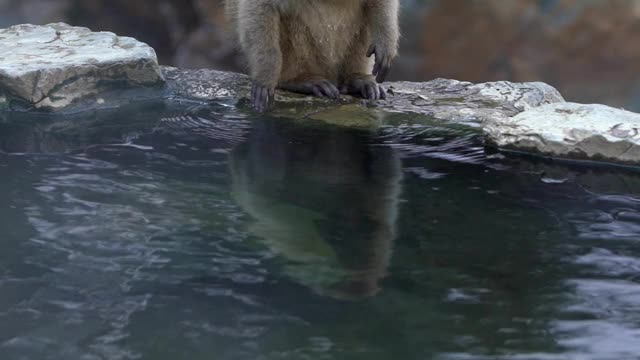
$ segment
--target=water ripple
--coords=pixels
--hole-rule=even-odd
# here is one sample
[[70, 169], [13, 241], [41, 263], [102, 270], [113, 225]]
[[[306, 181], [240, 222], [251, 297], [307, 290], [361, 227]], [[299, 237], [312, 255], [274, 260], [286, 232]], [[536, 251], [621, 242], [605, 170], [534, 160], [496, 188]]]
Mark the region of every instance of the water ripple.
[[395, 125], [372, 131], [320, 127], [301, 127], [284, 119], [265, 118], [253, 119], [222, 106], [200, 104], [190, 107], [170, 107], [152, 116], [138, 113], [106, 119], [91, 119], [85, 127], [71, 121], [40, 126], [43, 142], [26, 130], [0, 133], [0, 137], [26, 136], [32, 143], [11, 142], [22, 155], [0, 153], [0, 223], [4, 235], [0, 263], [0, 351], [7, 360], [30, 358], [72, 359], [205, 358], [270, 358], [467, 359], [632, 359], [640, 350], [640, 194], [640, 175], [607, 170], [592, 170], [486, 153], [478, 130], [437, 125]]

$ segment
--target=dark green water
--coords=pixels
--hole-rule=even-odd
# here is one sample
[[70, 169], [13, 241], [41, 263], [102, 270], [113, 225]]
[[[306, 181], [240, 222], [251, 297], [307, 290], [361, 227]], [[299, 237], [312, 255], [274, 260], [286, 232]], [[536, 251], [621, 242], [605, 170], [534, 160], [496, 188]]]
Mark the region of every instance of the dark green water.
[[557, 164], [485, 154], [477, 130], [445, 127], [441, 124], [403, 125], [401, 117], [376, 130], [343, 129], [321, 124], [311, 125], [278, 118], [252, 119], [224, 105], [198, 106], [152, 104], [110, 113], [56, 120], [0, 115], [0, 355], [1, 360], [188, 359], [542, 359], [640, 359], [640, 174], [627, 170]]

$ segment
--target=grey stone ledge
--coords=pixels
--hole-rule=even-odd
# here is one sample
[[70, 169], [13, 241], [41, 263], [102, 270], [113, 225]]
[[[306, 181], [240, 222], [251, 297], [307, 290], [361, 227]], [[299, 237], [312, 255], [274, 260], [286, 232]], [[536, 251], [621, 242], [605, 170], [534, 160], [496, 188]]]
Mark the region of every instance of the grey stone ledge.
[[[276, 95], [277, 104], [274, 113], [278, 115], [286, 115], [303, 117], [308, 116], [312, 117], [324, 112], [336, 113], [343, 109], [352, 110], [354, 105], [363, 105], [362, 109], [391, 113], [418, 114], [445, 121], [477, 125], [497, 118], [506, 119], [528, 109], [542, 105], [565, 101], [556, 89], [544, 83], [522, 83], [500, 82], [477, 84], [446, 79], [437, 79], [429, 82], [393, 82], [385, 84], [388, 90], [388, 98], [384, 101], [371, 102], [345, 96], [336, 101], [278, 91]], [[250, 89], [250, 80], [246, 75], [212, 70], [190, 70], [167, 67], [162, 68], [170, 89], [169, 93], [175, 96], [201, 101], [222, 100], [237, 101], [241, 102], [248, 97]]]
[[[602, 105], [567, 104], [555, 88], [540, 82], [523, 83], [495, 82], [478, 84], [446, 79], [436, 79], [428, 82], [393, 82], [387, 84], [388, 100], [373, 102], [345, 96], [336, 101], [280, 91], [276, 94], [277, 106], [270, 115], [302, 119], [321, 120], [345, 126], [377, 125], [381, 118], [400, 117], [410, 122], [419, 118], [484, 128], [489, 145], [502, 149], [530, 152], [555, 157], [595, 160], [640, 166], [640, 115]], [[20, 25], [0, 30], [0, 111], [22, 110], [63, 112], [82, 104], [79, 109], [90, 110], [105, 107], [114, 107], [140, 99], [156, 98], [183, 99], [199, 102], [225, 102], [250, 111], [247, 105], [251, 81], [246, 75], [212, 70], [190, 70], [159, 66], [154, 50], [147, 45], [132, 38], [119, 36], [108, 32], [93, 32], [88, 29], [59, 23], [42, 26]]]

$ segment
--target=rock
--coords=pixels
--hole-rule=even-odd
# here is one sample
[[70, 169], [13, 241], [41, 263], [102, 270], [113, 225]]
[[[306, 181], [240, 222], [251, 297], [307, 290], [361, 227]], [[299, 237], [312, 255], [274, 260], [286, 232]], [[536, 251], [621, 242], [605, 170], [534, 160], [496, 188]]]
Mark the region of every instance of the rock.
[[[640, 13], [637, 0], [595, 1], [557, 0], [488, 0], [480, 1], [458, 0], [402, 0], [402, 34], [401, 55], [394, 63], [389, 78], [396, 80], [426, 81], [438, 76], [480, 82], [509, 78], [514, 82], [535, 81], [551, 81], [562, 94], [579, 102], [596, 102], [640, 111], [635, 75], [640, 73], [640, 48], [633, 46], [640, 37]], [[238, 53], [236, 44], [227, 40], [224, 13], [224, 1], [200, 0], [164, 0], [155, 2], [123, 0], [0, 0], [0, 27], [24, 23], [45, 24], [56, 20], [132, 36], [152, 46], [163, 64], [187, 68], [212, 68], [237, 71], [242, 70], [242, 58]], [[606, 44], [606, 50], [590, 44]]]
[[[370, 116], [372, 112], [415, 114], [434, 119], [477, 126], [489, 120], [498, 119], [506, 120], [510, 117], [528, 109], [545, 104], [564, 102], [562, 96], [551, 86], [541, 83], [519, 83], [501, 82], [478, 84], [446, 79], [438, 79], [428, 82], [396, 82], [385, 84], [389, 92], [387, 101], [370, 102], [346, 96], [337, 101], [279, 91], [276, 95], [277, 104], [274, 114], [279, 116], [302, 117], [325, 119], [343, 111], [353, 117], [356, 108], [360, 116]], [[169, 67], [163, 67], [163, 72], [167, 80], [169, 89], [173, 96], [201, 101], [222, 100], [237, 102], [242, 106], [250, 92], [250, 81], [248, 77], [240, 74], [210, 70], [188, 70]], [[354, 108], [355, 103], [367, 105]]]
[[[277, 106], [268, 116], [284, 117], [303, 121], [331, 123], [346, 127], [377, 127], [383, 125], [428, 123], [459, 124], [485, 129], [488, 145], [502, 149], [537, 153], [556, 157], [585, 159], [636, 165], [640, 165], [640, 115], [600, 105], [567, 104], [555, 88], [540, 82], [525, 83], [495, 82], [478, 84], [445, 79], [437, 79], [427, 82], [394, 82], [386, 84], [388, 91], [388, 100], [373, 102], [347, 96], [334, 100], [280, 91], [276, 93]], [[23, 56], [21, 66], [7, 60], [18, 56], [10, 54], [0, 58], [0, 90], [5, 90], [7, 94], [0, 94], [0, 110], [11, 109], [11, 103], [19, 95], [34, 107], [60, 107], [86, 97], [93, 98], [93, 108], [103, 102], [103, 83], [126, 82], [129, 87], [143, 87], [160, 83], [166, 78], [161, 96], [167, 99], [187, 100], [201, 103], [214, 102], [224, 106], [237, 106], [250, 112], [248, 101], [251, 85], [249, 77], [242, 74], [212, 70], [192, 70], [157, 66], [152, 50], [130, 38], [118, 38], [110, 33], [92, 33], [85, 29], [56, 24], [45, 27], [23, 26], [11, 28], [14, 33], [14, 42], [35, 43], [42, 47], [42, 33], [55, 29], [62, 34], [53, 34], [53, 42], [68, 42], [62, 46], [72, 52], [70, 42], [86, 43], [87, 39], [95, 36], [94, 42], [109, 42], [116, 47], [105, 52], [104, 44], [82, 47], [70, 58], [85, 59], [79, 64], [64, 68], [65, 60], [56, 60], [58, 68], [39, 59], [33, 60]], [[123, 43], [136, 49], [133, 54], [146, 53], [148, 57], [138, 58], [139, 68], [131, 64], [137, 63], [132, 54], [122, 54]], [[90, 71], [87, 59], [98, 48], [105, 54], [93, 54], [97, 57], [94, 71]], [[120, 56], [125, 60], [103, 65], [116, 56]], [[164, 100], [158, 95], [156, 101]], [[30, 85], [21, 84], [20, 79]]]
[[545, 83], [539, 82], [515, 83], [504, 81], [493, 82], [475, 85], [470, 87], [471, 90], [477, 90], [479, 95], [493, 99], [496, 101], [512, 105], [518, 112], [527, 110], [547, 104], [560, 103], [565, 102], [561, 94], [553, 87]]
[[489, 145], [502, 149], [529, 152], [561, 158], [592, 160], [632, 165], [640, 165], [640, 114], [630, 112], [601, 105], [588, 105], [572, 103], [555, 103], [527, 110], [509, 119], [497, 119], [489, 123], [485, 129]]
[[59, 23], [44, 26], [28, 25], [17, 25], [0, 31], [0, 96], [21, 104], [26, 107], [51, 110], [61, 109], [75, 103], [79, 100], [96, 101], [95, 96], [109, 91], [157, 87], [164, 82], [153, 48], [132, 38], [118, 36], [109, 32], [92, 32], [88, 29]]
[[487, 121], [497, 119], [506, 119], [523, 111], [537, 106], [565, 101], [557, 90], [545, 83], [525, 83], [497, 82], [477, 84], [446, 79], [437, 79], [426, 82], [402, 82], [390, 83], [389, 87], [393, 93], [390, 101], [382, 102], [381, 107], [388, 111], [408, 113], [418, 113], [442, 120], [472, 124], [481, 124]]

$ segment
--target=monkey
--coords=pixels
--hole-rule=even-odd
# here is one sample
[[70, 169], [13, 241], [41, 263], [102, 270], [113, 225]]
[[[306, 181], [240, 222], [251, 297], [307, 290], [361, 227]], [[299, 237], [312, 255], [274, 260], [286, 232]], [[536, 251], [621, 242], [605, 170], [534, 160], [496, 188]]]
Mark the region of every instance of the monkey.
[[304, 94], [337, 99], [342, 94], [350, 94], [370, 100], [386, 99], [385, 89], [379, 84], [384, 82], [390, 70], [393, 59], [397, 56], [400, 33], [398, 24], [399, 0], [227, 0], [225, 9], [230, 27], [248, 61], [252, 80], [251, 103], [255, 110], [263, 112], [273, 107], [276, 88]]

